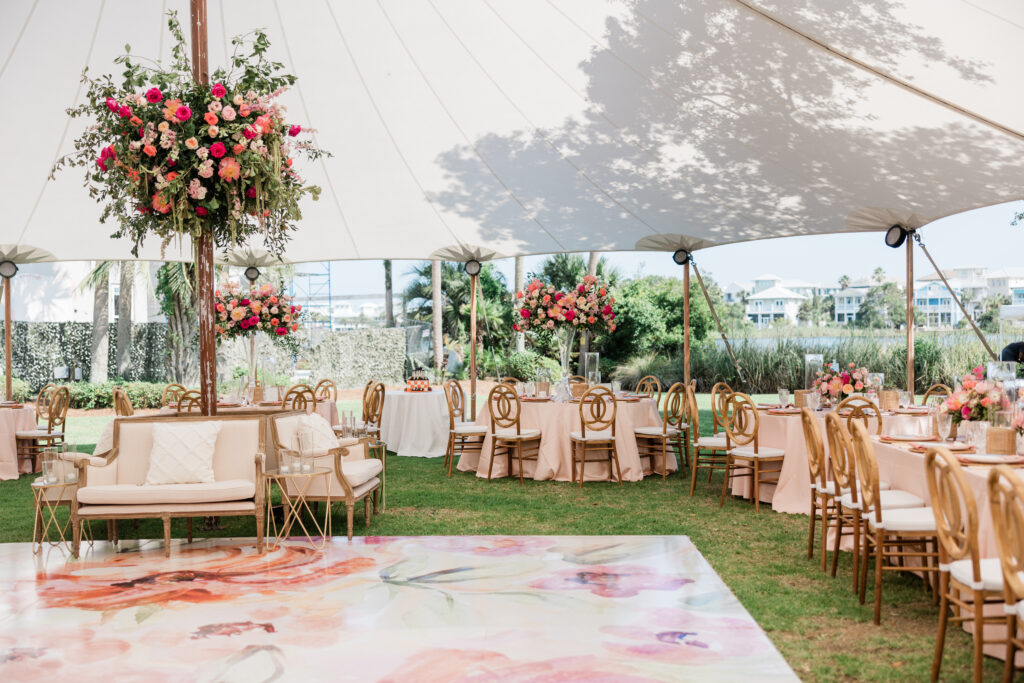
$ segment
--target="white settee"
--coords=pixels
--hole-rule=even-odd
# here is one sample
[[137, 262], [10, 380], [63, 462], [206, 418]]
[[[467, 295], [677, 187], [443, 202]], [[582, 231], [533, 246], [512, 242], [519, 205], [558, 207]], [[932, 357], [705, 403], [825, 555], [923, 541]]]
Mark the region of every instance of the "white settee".
[[[89, 520], [113, 520], [111, 540], [116, 542], [116, 519], [158, 518], [163, 520], [165, 552], [170, 555], [171, 519], [216, 516], [254, 516], [256, 523], [257, 551], [262, 552], [263, 546], [265, 505], [263, 479], [266, 417], [255, 415], [227, 415], [212, 417], [175, 415], [119, 418], [114, 420], [113, 448], [101, 457], [83, 458], [75, 461], [79, 471], [79, 485], [71, 507], [71, 519], [73, 527], [73, 555], [78, 556], [83, 522]], [[221, 423], [213, 454], [214, 481], [207, 483], [145, 485], [153, 443], [153, 428], [157, 423], [217, 421]]]

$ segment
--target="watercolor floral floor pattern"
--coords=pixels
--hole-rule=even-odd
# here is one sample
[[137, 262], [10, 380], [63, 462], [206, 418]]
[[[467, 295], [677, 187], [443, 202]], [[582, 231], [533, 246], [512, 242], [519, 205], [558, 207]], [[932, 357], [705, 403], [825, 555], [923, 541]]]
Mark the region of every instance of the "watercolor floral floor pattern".
[[59, 676], [64, 680], [224, 680], [251, 681], [307, 679], [419, 681], [654, 681], [797, 680], [787, 663], [686, 536], [491, 537], [492, 536], [335, 538], [322, 553], [295, 542], [260, 556], [249, 539], [176, 543], [168, 560], [160, 542], [123, 543], [118, 553], [102, 542], [72, 562], [61, 549], [33, 558], [29, 544], [0, 544], [0, 681], [17, 681]]

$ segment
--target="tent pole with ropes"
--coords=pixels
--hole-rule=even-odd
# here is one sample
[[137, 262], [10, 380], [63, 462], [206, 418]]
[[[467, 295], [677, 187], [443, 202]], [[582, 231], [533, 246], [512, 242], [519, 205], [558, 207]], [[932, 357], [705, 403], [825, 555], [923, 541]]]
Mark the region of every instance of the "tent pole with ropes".
[[[472, 255], [434, 256], [452, 245], [484, 245], [492, 258], [565, 252], [654, 250], [671, 253], [778, 237], [920, 228], [944, 216], [1024, 197], [1024, 105], [1016, 52], [1024, 6], [1007, 6], [994, 13], [965, 2], [943, 7], [942, 13], [906, 0], [868, 1], [868, 11], [841, 15], [812, 8], [761, 7], [753, 0], [712, 0], [694, 5], [658, 0], [563, 4], [535, 0], [471, 6], [453, 0], [316, 3], [286, 13], [273, 0], [252, 0], [244, 13], [207, 14], [202, 0], [169, 0], [167, 8], [192, 11], [193, 76], [202, 83], [210, 63], [230, 65], [229, 37], [266, 26], [269, 56], [299, 79], [281, 98], [293, 116], [312, 129], [315, 144], [334, 153], [300, 169], [324, 191], [319, 202], [302, 200], [302, 219], [279, 255], [282, 262], [438, 258], [465, 263]], [[133, 245], [98, 220], [102, 210], [69, 172], [48, 181], [53, 158], [69, 153], [78, 130], [64, 109], [81, 104], [80, 71], [107, 72], [128, 41], [137, 59], [167, 59], [161, 4], [142, 4], [128, 13], [105, 4], [11, 0], [4, 15], [12, 29], [0, 37], [0, 90], [6, 99], [34, 104], [0, 110], [0, 127], [33, 134], [10, 136], [6, 152], [20, 164], [1, 168], [0, 199], [8, 216], [0, 230], [0, 245], [33, 245], [51, 252], [46, 260], [124, 260]], [[139, 257], [148, 260], [195, 260], [199, 268], [204, 398], [212, 410], [216, 393], [212, 326], [213, 246], [201, 238], [143, 245]], [[908, 366], [912, 372], [913, 327], [908, 324]]]

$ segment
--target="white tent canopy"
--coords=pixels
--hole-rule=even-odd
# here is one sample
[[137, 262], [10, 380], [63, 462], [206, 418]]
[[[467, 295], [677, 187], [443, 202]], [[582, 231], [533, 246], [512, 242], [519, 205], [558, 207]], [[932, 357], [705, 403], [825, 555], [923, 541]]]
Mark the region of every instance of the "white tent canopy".
[[[299, 170], [324, 189], [320, 202], [308, 202], [284, 260], [515, 256], [563, 251], [697, 248], [781, 236], [884, 229], [895, 222], [914, 228], [948, 214], [1024, 197], [1024, 89], [1020, 88], [1018, 47], [1024, 38], [1024, 4], [1009, 0], [935, 1], [929, 0], [697, 0], [680, 4], [674, 0], [327, 0], [320, 2], [209, 0], [210, 67], [225, 65], [230, 36], [265, 27], [274, 53], [300, 81], [286, 96], [292, 120], [316, 128], [317, 142], [335, 155]], [[108, 239], [114, 226], [98, 224], [99, 207], [87, 196], [76, 168], [48, 183], [49, 167], [57, 156], [70, 151], [81, 122], [69, 122], [63, 110], [83, 97], [78, 75], [86, 64], [94, 74], [112, 72], [126, 42], [138, 56], [169, 56], [162, 3], [188, 22], [188, 2], [4, 0], [0, 32], [0, 129], [5, 132], [5, 163], [0, 166], [0, 244], [39, 247], [61, 260], [129, 257], [129, 244]], [[144, 258], [190, 258], [188, 245], [171, 244], [165, 255], [152, 239], [141, 253]]]

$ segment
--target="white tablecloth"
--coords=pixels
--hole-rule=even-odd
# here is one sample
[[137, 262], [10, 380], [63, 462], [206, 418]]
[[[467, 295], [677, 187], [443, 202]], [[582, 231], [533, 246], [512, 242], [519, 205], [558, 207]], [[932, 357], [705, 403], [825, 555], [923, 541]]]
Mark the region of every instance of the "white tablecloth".
[[19, 463], [17, 459], [15, 432], [36, 429], [35, 412], [33, 407], [26, 406], [21, 408], [6, 408], [0, 409], [0, 480], [17, 479], [20, 473], [28, 473], [31, 469], [31, 461], [27, 460]]
[[386, 391], [381, 428], [381, 438], [387, 445], [388, 450], [402, 456], [425, 457], [443, 457], [446, 451], [449, 427], [449, 420], [446, 400], [443, 390], [436, 389], [426, 392]]

